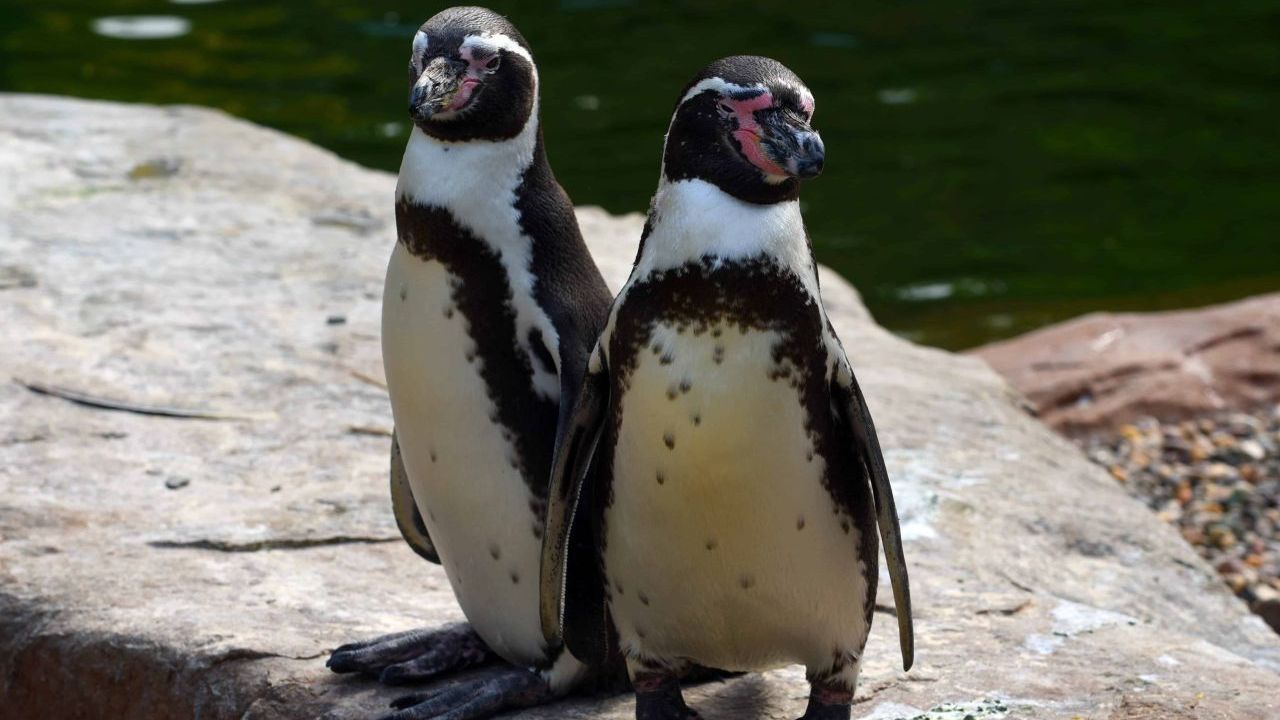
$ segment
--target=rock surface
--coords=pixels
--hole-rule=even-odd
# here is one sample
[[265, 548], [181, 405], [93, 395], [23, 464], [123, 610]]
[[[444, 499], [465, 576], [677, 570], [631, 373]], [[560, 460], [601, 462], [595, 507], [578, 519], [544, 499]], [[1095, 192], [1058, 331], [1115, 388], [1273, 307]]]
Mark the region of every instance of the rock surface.
[[[378, 312], [382, 272], [392, 241], [392, 176], [356, 167], [308, 144], [204, 109], [131, 106], [27, 96], [0, 98], [0, 375], [20, 379], [0, 387], [0, 717], [350, 719], [375, 716], [398, 692], [324, 670], [327, 650], [355, 638], [460, 618], [442, 574], [399, 543], [389, 512], [386, 484], [388, 405], [378, 380]], [[849, 285], [827, 273], [822, 282], [834, 321], [858, 369], [880, 428], [903, 517], [917, 609], [917, 666], [900, 672], [892, 619], [881, 612], [869, 647], [855, 718], [930, 718], [1267, 718], [1280, 716], [1280, 640], [1233, 598], [1189, 547], [1065, 441], [1024, 414], [1014, 393], [982, 362], [902, 342], [872, 323]], [[797, 717], [807, 695], [802, 670], [792, 668], [694, 688], [688, 695], [709, 720]], [[624, 278], [640, 222], [584, 208], [582, 218], [594, 251], [615, 286]], [[629, 718], [630, 697], [576, 699], [521, 714], [525, 718]], [[113, 411], [31, 391], [33, 385], [211, 415], [201, 420]]]
[[984, 360], [1034, 403], [1042, 421], [1073, 437], [1114, 430], [1145, 416], [1178, 421], [1228, 409], [1247, 410], [1280, 401], [1280, 292], [1204, 309], [1157, 313], [1093, 314], [970, 351]]

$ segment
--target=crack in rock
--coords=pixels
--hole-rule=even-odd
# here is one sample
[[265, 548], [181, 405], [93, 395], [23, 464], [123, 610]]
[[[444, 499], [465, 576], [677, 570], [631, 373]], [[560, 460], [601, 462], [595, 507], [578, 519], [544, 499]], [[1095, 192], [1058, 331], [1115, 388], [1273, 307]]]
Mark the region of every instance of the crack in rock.
[[161, 540], [147, 542], [149, 546], [161, 549], [194, 549], [233, 553], [254, 552], [269, 550], [289, 550], [328, 546], [352, 544], [379, 544], [400, 541], [399, 537], [332, 536], [319, 538], [287, 538], [245, 542], [205, 539], [186, 541]]

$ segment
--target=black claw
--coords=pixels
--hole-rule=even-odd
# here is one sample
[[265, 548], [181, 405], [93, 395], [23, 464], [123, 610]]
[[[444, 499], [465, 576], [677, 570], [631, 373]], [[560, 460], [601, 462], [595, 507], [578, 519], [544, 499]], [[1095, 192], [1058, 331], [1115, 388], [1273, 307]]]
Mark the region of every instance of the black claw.
[[335, 673], [350, 673], [357, 672], [376, 677], [389, 684], [401, 684], [429, 679], [447, 672], [480, 665], [493, 659], [494, 655], [468, 624], [459, 624], [433, 630], [414, 630], [392, 634], [366, 641], [345, 644], [333, 651], [325, 665]]
[[397, 711], [381, 720], [480, 720], [507, 709], [530, 707], [544, 702], [552, 697], [551, 690], [539, 675], [524, 669], [509, 666], [480, 677], [456, 682], [443, 689], [407, 695], [393, 701], [391, 707]]

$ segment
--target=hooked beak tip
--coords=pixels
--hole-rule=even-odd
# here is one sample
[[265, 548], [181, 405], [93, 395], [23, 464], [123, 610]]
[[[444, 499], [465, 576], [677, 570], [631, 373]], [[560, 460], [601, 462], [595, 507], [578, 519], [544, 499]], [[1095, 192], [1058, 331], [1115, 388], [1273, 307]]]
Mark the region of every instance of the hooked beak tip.
[[795, 177], [802, 179], [809, 179], [817, 176], [822, 172], [825, 161], [825, 147], [817, 133], [811, 131], [802, 134], [798, 139], [796, 151], [789, 164]]

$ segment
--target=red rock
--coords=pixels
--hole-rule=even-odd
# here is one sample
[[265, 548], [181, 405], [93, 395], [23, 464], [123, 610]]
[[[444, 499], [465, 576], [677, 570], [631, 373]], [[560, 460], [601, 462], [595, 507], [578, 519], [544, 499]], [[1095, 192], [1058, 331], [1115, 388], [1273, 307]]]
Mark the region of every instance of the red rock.
[[1150, 415], [1165, 421], [1190, 418], [1213, 411], [1252, 408], [1280, 400], [1280, 292], [1199, 310], [1136, 314], [1093, 314], [970, 351], [988, 363], [1036, 405], [1040, 418], [1059, 431], [1075, 436], [1120, 429], [1141, 417]]

